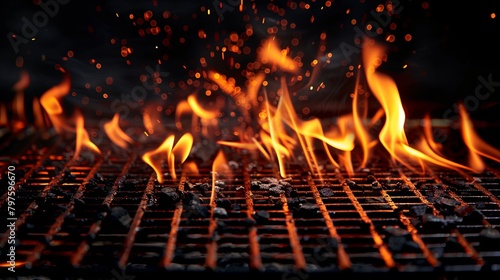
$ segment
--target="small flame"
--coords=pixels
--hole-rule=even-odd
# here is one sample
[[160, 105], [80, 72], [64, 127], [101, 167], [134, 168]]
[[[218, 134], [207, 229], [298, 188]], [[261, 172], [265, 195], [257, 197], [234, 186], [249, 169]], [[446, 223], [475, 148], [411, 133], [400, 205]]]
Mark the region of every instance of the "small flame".
[[[200, 127], [195, 130], [200, 130], [201, 134], [202, 135], [209, 138], [212, 138], [214, 134], [212, 132], [218, 128], [218, 122], [219, 110], [217, 109], [208, 110], [202, 107], [200, 103], [194, 94], [188, 95], [187, 101], [192, 111], [198, 117], [199, 117]], [[193, 128], [195, 128], [197, 124], [198, 118], [194, 119], [193, 120]]]
[[14, 84], [12, 89], [16, 92], [22, 92], [26, 89], [27, 89], [30, 83], [30, 77], [27, 71], [22, 71], [20, 74], [20, 79]]
[[222, 91], [228, 94], [232, 94], [235, 90], [236, 89], [235, 82], [234, 78], [231, 78], [227, 79], [227, 77], [218, 73], [213, 71], [209, 71], [208, 73], [208, 77], [217, 84]]
[[39, 100], [36, 96], [33, 100], [33, 110], [35, 125], [37, 128], [42, 129], [47, 127], [48, 120], [47, 119], [47, 115], [43, 112], [40, 101]]
[[100, 154], [101, 153], [99, 149], [90, 139], [87, 131], [85, 130], [84, 125], [84, 119], [82, 115], [81, 114], [77, 114], [76, 119], [76, 144], [75, 153], [73, 157], [73, 159], [77, 159], [83, 147], [85, 147], [98, 154]]
[[230, 177], [232, 176], [231, 171], [227, 163], [226, 157], [222, 151], [223, 150], [219, 150], [213, 162], [212, 167], [212, 187], [211, 194], [210, 205], [215, 206], [215, 184], [218, 176], [220, 175], [224, 175]]
[[155, 172], [159, 183], [163, 183], [164, 179], [162, 169], [163, 162], [164, 158], [163, 156], [167, 153], [167, 158], [170, 158], [175, 136], [171, 135], [172, 136], [168, 136], [158, 148], [152, 151], [146, 152], [142, 157], [143, 161], [144, 161], [153, 168]]
[[144, 161], [153, 168], [156, 174], [159, 183], [163, 183], [164, 181], [163, 171], [162, 167], [164, 160], [167, 160], [172, 179], [176, 180], [177, 178], [175, 168], [175, 163], [183, 163], [188, 157], [192, 147], [194, 141], [193, 136], [189, 133], [185, 133], [187, 134], [182, 135], [176, 144], [174, 146], [175, 136], [173, 135], [168, 136], [158, 148], [152, 151], [146, 152], [142, 157], [143, 161]]
[[423, 125], [425, 141], [427, 142], [429, 146], [434, 152], [439, 154], [442, 155], [441, 152], [443, 147], [441, 143], [437, 143], [434, 139], [432, 131], [432, 122], [429, 114], [426, 114], [423, 119]]
[[182, 135], [175, 145], [172, 150], [172, 152], [169, 157], [169, 165], [172, 176], [174, 180], [176, 179], [175, 164], [177, 162], [182, 163], [186, 160], [190, 153], [193, 145], [194, 139], [192, 135], [193, 134], [187, 133], [183, 135]]
[[106, 122], [103, 126], [106, 133], [112, 142], [118, 146], [124, 149], [127, 149], [128, 145], [134, 143], [133, 139], [129, 136], [121, 129], [119, 124], [120, 118], [119, 113], [116, 113], [111, 121]]
[[284, 71], [295, 73], [300, 69], [296, 61], [287, 56], [288, 54], [288, 50], [280, 50], [275, 40], [271, 38], [264, 43], [262, 48], [259, 53], [259, 57], [262, 63], [265, 64], [271, 63], [277, 65]]
[[249, 84], [247, 92], [248, 99], [252, 105], [252, 106], [257, 107], [258, 105], [258, 93], [261, 86], [266, 76], [264, 73], [260, 73], [255, 76], [249, 80]]
[[146, 132], [150, 135], [155, 133], [155, 126], [151, 116], [149, 112], [148, 111], [144, 111], [143, 114], [143, 124], [146, 129]]
[[500, 162], [500, 151], [487, 143], [475, 132], [473, 125], [463, 104], [459, 104], [459, 111], [461, 119], [461, 123], [462, 135], [464, 141], [469, 150], [469, 163], [471, 167], [479, 172], [483, 171], [485, 169], [485, 165], [481, 157], [485, 157], [495, 161]]
[[63, 109], [59, 100], [68, 94], [71, 88], [71, 82], [69, 77], [65, 75], [65, 77], [61, 83], [52, 87], [43, 94], [40, 99], [41, 104], [47, 113], [52, 124], [55, 130], [60, 134], [66, 131], [73, 131], [75, 130], [66, 123], [66, 118], [63, 113]]
[[202, 107], [194, 94], [192, 94], [188, 96], [187, 101], [191, 108], [194, 113], [198, 116], [205, 119], [216, 119], [219, 113], [218, 110], [209, 110], [205, 109]]
[[199, 174], [199, 170], [198, 167], [195, 162], [185, 162], [183, 166], [183, 173], [188, 174]]

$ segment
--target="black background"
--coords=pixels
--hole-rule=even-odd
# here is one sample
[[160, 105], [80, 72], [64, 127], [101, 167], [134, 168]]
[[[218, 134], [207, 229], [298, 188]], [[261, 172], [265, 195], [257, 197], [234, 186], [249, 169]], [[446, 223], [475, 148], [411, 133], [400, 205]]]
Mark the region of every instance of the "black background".
[[[196, 89], [168, 88], [167, 83], [188, 80], [190, 70], [200, 70], [199, 57], [205, 57], [232, 32], [242, 33], [249, 22], [254, 27], [254, 34], [244, 44], [255, 50], [267, 36], [266, 29], [271, 26], [271, 19], [285, 19], [298, 25], [294, 30], [279, 31], [276, 35], [282, 42], [281, 47], [286, 48], [290, 39], [300, 34], [300, 45], [292, 48], [292, 52], [301, 50], [305, 52], [303, 60], [306, 67], [316, 57], [319, 35], [323, 32], [327, 33], [326, 50], [334, 53], [332, 63], [320, 72], [327, 87], [322, 93], [309, 94], [308, 104], [314, 113], [336, 116], [345, 110], [350, 111], [349, 95], [355, 78], [346, 79], [345, 74], [349, 65], [359, 63], [359, 54], [352, 55], [353, 63], [341, 65], [343, 58], [338, 48], [343, 42], [352, 45], [356, 34], [350, 22], [354, 17], [360, 26], [375, 19], [370, 14], [381, 1], [334, 1], [329, 8], [324, 7], [324, 1], [304, 1], [312, 6], [308, 10], [287, 8], [287, 1], [244, 1], [244, 11], [233, 10], [224, 12], [222, 21], [216, 14], [213, 1], [161, 1], [145, 0], [137, 1], [69, 0], [36, 34], [36, 40], [20, 45], [17, 55], [7, 37], [11, 33], [22, 34], [23, 17], [30, 19], [40, 8], [34, 0], [2, 1], [1, 17], [0, 80], [2, 102], [9, 103], [13, 98], [12, 85], [19, 79], [21, 70], [30, 73], [31, 83], [26, 92], [26, 102], [61, 81], [63, 75], [54, 68], [58, 63], [71, 74], [72, 88], [77, 97], [68, 96], [69, 106], [80, 107], [92, 115], [96, 109], [110, 114], [110, 102], [140, 84], [139, 76], [146, 73], [145, 66], [155, 69], [158, 59], [162, 60], [161, 71], [170, 73], [161, 86], [163, 91], [169, 94], [169, 102], [181, 100]], [[398, 39], [388, 45], [388, 61], [380, 67], [396, 80], [408, 118], [420, 118], [428, 112], [437, 118], [442, 118], [445, 111], [474, 93], [475, 88], [479, 85], [478, 76], [491, 77], [493, 81], [500, 81], [498, 41], [498, 18], [490, 19], [490, 13], [498, 13], [497, 1], [458, 2], [454, 1], [400, 1], [401, 12], [389, 20], [398, 25], [395, 30], [384, 29], [384, 33], [374, 39], [383, 42], [388, 31]], [[128, 14], [140, 17], [148, 10], [152, 11], [160, 26], [168, 24], [173, 30], [168, 47], [161, 44], [166, 35], [163, 31], [157, 36], [140, 37]], [[479, 108], [470, 112], [473, 117], [494, 120], [499, 106], [500, 86], [487, 99], [478, 103]], [[212, 69], [236, 78], [238, 82], [245, 82], [239, 71], [232, 70], [218, 55], [209, 61], [205, 70]], [[120, 43], [110, 44], [112, 38], [119, 40], [126, 39], [133, 52], [127, 59], [120, 56]], [[255, 60], [255, 51], [248, 55], [235, 57], [242, 65]], [[286, 11], [282, 17], [267, 8], [270, 2]], [[105, 100], [94, 88], [100, 84], [111, 97]], [[254, 16], [267, 17], [268, 26], [255, 20]], [[113, 86], [105, 87], [104, 81], [109, 76], [114, 78]], [[93, 58], [104, 66], [99, 70], [89, 62]], [[62, 59], [70, 49], [76, 55], [66, 61]], [[208, 39], [198, 39], [198, 31], [203, 28]], [[401, 38], [410, 33], [414, 38], [408, 43]], [[81, 105], [83, 95], [91, 99], [88, 105]], [[23, 57], [23, 67], [16, 67], [15, 61]], [[160, 100], [152, 91], [147, 97], [152, 100]], [[161, 18], [164, 10], [172, 14], [168, 19]], [[252, 16], [248, 23], [243, 20], [245, 14]], [[203, 7], [211, 10], [211, 15], [201, 11]], [[215, 41], [214, 33], [219, 33], [221, 40]], [[181, 36], [187, 40], [183, 45], [178, 41]], [[83, 87], [87, 83], [91, 84], [90, 90]], [[254, 14], [252, 4], [259, 10]], [[313, 14], [316, 21], [309, 22]], [[188, 25], [189, 31], [182, 30]], [[169, 59], [163, 60], [165, 54]]]

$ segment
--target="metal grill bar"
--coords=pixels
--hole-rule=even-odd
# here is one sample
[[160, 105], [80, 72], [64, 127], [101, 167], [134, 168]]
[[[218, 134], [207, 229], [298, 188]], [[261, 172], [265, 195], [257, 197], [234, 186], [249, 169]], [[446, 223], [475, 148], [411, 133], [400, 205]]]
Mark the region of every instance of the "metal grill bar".
[[[136, 159], [137, 156], [134, 152], [130, 157], [123, 168], [122, 171], [116, 179], [111, 189], [106, 197], [102, 203], [102, 205], [108, 208], [113, 200], [115, 195], [117, 192], [119, 187], [122, 183], [132, 164]], [[78, 267], [85, 255], [89, 249], [89, 241], [85, 238], [80, 244], [77, 250], [71, 259], [71, 263], [74, 267]], [[92, 224], [87, 235], [91, 239], [95, 237], [99, 231], [103, 219], [99, 219]], [[102, 212], [102, 218], [106, 217], [107, 212]]]
[[[122, 155], [101, 155], [97, 160], [83, 161], [68, 160], [68, 156], [57, 145], [37, 152], [26, 150], [16, 157], [18, 169], [26, 171], [17, 184], [18, 197], [27, 210], [20, 226], [19, 262], [26, 260], [26, 273], [49, 270], [57, 266], [78, 273], [96, 273], [117, 269], [123, 273], [180, 273], [210, 271], [230, 275], [231, 271], [279, 272], [286, 278], [292, 270], [300, 279], [321, 272], [331, 276], [340, 271], [348, 271], [362, 275], [366, 272], [408, 272], [457, 273], [485, 270], [500, 271], [499, 250], [487, 247], [492, 241], [482, 231], [500, 226], [500, 209], [497, 196], [500, 192], [500, 179], [495, 168], [477, 175], [437, 169], [423, 174], [408, 170], [377, 165], [345, 175], [338, 168], [326, 165], [321, 175], [306, 175], [301, 165], [287, 164], [289, 178], [281, 179], [271, 164], [261, 166], [245, 158], [234, 169], [234, 179], [220, 181], [221, 185], [213, 197], [202, 190], [211, 179], [209, 170], [202, 168], [198, 174], [182, 174], [179, 181], [168, 178], [160, 185], [147, 163], [137, 162], [135, 153], [124, 160]], [[456, 220], [452, 226], [428, 223], [413, 212], [422, 205], [430, 218], [445, 220], [457, 213], [457, 209], [482, 208], [474, 218], [463, 222]], [[124, 207], [132, 218], [129, 228], [109, 231], [108, 209]], [[186, 205], [189, 196], [199, 197], [199, 207], [208, 209], [207, 214], [192, 218]], [[158, 201], [163, 193], [163, 188], [175, 190], [181, 199], [173, 204]], [[410, 243], [398, 248], [399, 236], [391, 236], [391, 230], [400, 229]], [[280, 193], [269, 188], [268, 184], [280, 186]], [[0, 246], [3, 255], [6, 248]], [[57, 167], [45, 166], [51, 163]], [[37, 220], [45, 215], [47, 219]]]
[[123, 251], [120, 258], [119, 257], [118, 265], [121, 270], [125, 269], [135, 238], [143, 216], [147, 208], [148, 200], [149, 202], [149, 197], [153, 191], [155, 183], [156, 175], [152, 174], [149, 179], [140, 203], [135, 213], [135, 215], [126, 238]]
[[217, 225], [217, 220], [214, 216], [214, 213], [216, 205], [217, 193], [215, 190], [215, 183], [217, 175], [216, 171], [212, 171], [212, 188], [209, 207], [210, 207], [210, 215], [208, 231], [209, 240], [207, 245], [207, 254], [205, 264], [209, 269], [215, 269], [217, 265], [217, 231], [216, 233]]
[[[409, 218], [405, 215], [403, 211], [399, 211], [398, 206], [394, 202], [391, 197], [384, 189], [380, 188], [380, 192], [387, 203], [388, 203], [392, 210], [398, 213], [399, 219], [404, 226], [406, 226], [407, 230], [411, 233], [412, 240], [417, 244], [422, 251], [427, 261], [434, 267], [439, 267], [440, 263], [426, 245], [422, 238], [418, 235], [417, 230], [414, 225], [410, 222]], [[375, 180], [374, 182], [379, 185], [381, 184], [376, 177], [371, 177]]]
[[343, 244], [340, 236], [337, 231], [337, 230], [323, 201], [317, 187], [313, 181], [311, 176], [308, 176], [308, 183], [310, 187], [317, 205], [318, 205], [322, 215], [325, 220], [326, 225], [328, 230], [331, 237], [336, 240], [337, 244], [337, 251], [338, 265], [341, 270], [346, 270], [351, 268], [351, 262], [349, 257], [345, 250], [345, 248]]
[[[45, 160], [47, 160], [57, 147], [57, 144], [54, 144], [40, 151], [43, 152], [39, 158], [25, 173], [23, 177], [18, 180], [14, 186], [14, 190], [16, 193], [24, 181], [25, 183], [33, 174], [37, 170], [42, 167]], [[28, 157], [32, 156], [31, 154], [36, 152], [29, 150], [30, 154], [24, 154], [22, 153], [13, 158], [14, 161], [19, 161], [20, 158], [24, 157]], [[5, 192], [0, 200], [0, 209], [3, 205], [7, 200], [8, 194], [9, 193]], [[2, 174], [4, 174], [7, 167], [5, 164], [5, 168], [2, 170]], [[1, 241], [0, 244], [4, 244]]]
[[249, 227], [248, 237], [249, 243], [249, 263], [250, 269], [254, 270], [261, 271], [263, 268], [259, 245], [258, 240], [258, 231], [256, 226], [254, 226], [256, 222], [253, 216], [254, 212], [254, 203], [252, 198], [250, 176], [248, 169], [248, 159], [245, 158], [243, 162], [243, 175], [245, 195], [245, 200], [247, 209], [246, 213], [249, 220], [252, 221], [252, 226]]
[[[473, 260], [480, 266], [484, 265], [484, 261], [479, 255], [472, 245], [471, 245], [458, 229], [453, 229], [452, 231], [453, 235], [457, 238], [458, 243], [462, 246], [467, 254], [470, 255]], [[425, 197], [415, 186], [401, 170], [399, 174], [406, 184], [410, 187], [412, 192], [417, 195], [417, 196], [428, 208], [432, 209], [433, 215], [440, 216], [440, 211], [429, 201]]]
[[282, 194], [280, 198], [283, 205], [283, 211], [285, 215], [286, 224], [288, 232], [290, 243], [294, 257], [295, 263], [295, 267], [300, 270], [306, 269], [306, 262], [300, 242], [297, 233], [297, 229], [293, 219], [287, 202], [287, 198]]
[[364, 223], [369, 224], [369, 230], [377, 247], [378, 247], [380, 254], [385, 263], [387, 267], [392, 269], [396, 268], [396, 263], [393, 258], [391, 253], [388, 249], [386, 244], [384, 244], [383, 240], [376, 230], [373, 223], [363, 208], [347, 183], [345, 178], [342, 175], [338, 169], [336, 171], [336, 176], [343, 186], [343, 189], [353, 204]]
[[32, 266], [40, 257], [43, 251], [47, 245], [60, 230], [65, 219], [72, 211], [74, 208], [75, 199], [80, 199], [83, 195], [85, 191], [86, 185], [95, 175], [101, 166], [103, 162], [103, 158], [100, 158], [95, 164], [90, 171], [78, 188], [72, 198], [65, 207], [67, 209], [61, 213], [56, 219], [44, 237], [44, 242], [39, 242], [37, 246], [34, 249], [32, 254], [28, 258], [26, 262], [26, 266]]
[[[69, 168], [74, 162], [74, 158], [65, 163], [61, 171], [51, 180], [45, 186], [38, 196], [39, 200], [45, 199], [51, 189], [55, 186], [62, 180], [65, 170]], [[15, 227], [17, 231], [26, 221], [26, 219], [30, 217], [33, 213], [35, 209], [39, 206], [37, 201], [33, 200], [29, 205], [25, 211], [16, 219]], [[8, 236], [7, 231], [0, 243], [0, 246], [4, 246]]]
[[[179, 201], [176, 206], [173, 216], [171, 224], [171, 228], [170, 232], [168, 236], [168, 241], [166, 245], [165, 250], [164, 256], [161, 262], [163, 267], [168, 268], [172, 263], [174, 256], [175, 245], [176, 243], [179, 226], [181, 221], [181, 217], [183, 210], [183, 205], [182, 201]], [[178, 186], [179, 192], [184, 192], [184, 185], [186, 181], [186, 175], [182, 173], [181, 177], [180, 182]]]

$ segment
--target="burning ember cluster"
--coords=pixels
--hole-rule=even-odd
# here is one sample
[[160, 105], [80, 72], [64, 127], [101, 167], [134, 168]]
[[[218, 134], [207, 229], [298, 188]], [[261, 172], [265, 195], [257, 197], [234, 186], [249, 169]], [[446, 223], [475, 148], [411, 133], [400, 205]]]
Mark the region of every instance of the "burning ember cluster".
[[[460, 110], [462, 138], [469, 155], [469, 162], [456, 162], [447, 158], [440, 144], [434, 141], [432, 135], [432, 123], [429, 117], [423, 120], [421, 139], [408, 139], [405, 129], [405, 113], [398, 89], [394, 80], [377, 68], [389, 58], [384, 46], [368, 36], [359, 42], [361, 63], [351, 66], [347, 78], [356, 77], [356, 84], [352, 91], [351, 113], [336, 117], [332, 112], [333, 124], [327, 126], [322, 119], [312, 116], [304, 118], [309, 112], [307, 105], [299, 114], [293, 101], [298, 92], [292, 85], [308, 79], [307, 87], [321, 89], [326, 86], [316, 80], [322, 65], [331, 64], [332, 53], [325, 53], [325, 46], [319, 46], [321, 55], [309, 63], [302, 60], [300, 55], [292, 54], [291, 47], [299, 47], [299, 38], [292, 39], [289, 46], [284, 45], [279, 36], [279, 30], [294, 29], [296, 24], [280, 19], [277, 25], [266, 29], [267, 36], [254, 51], [246, 44], [254, 34], [255, 27], [249, 22], [244, 33], [228, 33], [222, 44], [209, 53], [211, 58], [218, 56], [235, 71], [245, 66], [235, 61], [234, 56], [256, 53], [256, 59], [241, 72], [246, 80], [239, 85], [240, 78], [231, 77], [232, 73], [221, 73], [203, 57], [199, 59], [201, 69], [191, 72], [193, 79], [165, 84], [156, 71], [152, 78], [155, 84], [154, 93], [161, 96], [163, 104], [153, 104], [142, 111], [143, 133], [139, 135], [131, 135], [121, 128], [129, 125], [118, 112], [100, 128], [115, 146], [124, 150], [133, 149], [145, 143], [156, 143], [155, 131], [164, 131], [165, 135], [154, 148], [141, 150], [142, 158], [155, 172], [158, 182], [163, 183], [166, 171], [173, 180], [178, 179], [177, 173], [181, 167], [184, 172], [197, 172], [197, 166], [184, 163], [197, 146], [208, 141], [219, 149], [211, 163], [213, 172], [229, 172], [228, 162], [231, 155], [245, 151], [255, 159], [261, 159], [274, 164], [281, 178], [287, 178], [287, 163], [300, 161], [311, 173], [321, 179], [325, 166], [344, 169], [351, 175], [358, 169], [368, 167], [375, 148], [382, 148], [387, 151], [391, 161], [411, 169], [420, 168], [424, 170], [430, 166], [438, 166], [455, 170], [481, 173], [487, 166], [485, 159], [500, 162], [500, 150], [482, 140], [476, 132], [466, 110], [461, 105]], [[76, 109], [73, 118], [69, 118], [63, 105], [63, 99], [72, 92], [71, 71], [59, 66], [55, 67], [66, 74], [60, 84], [55, 85], [32, 102], [38, 128], [51, 126], [60, 134], [74, 133], [76, 141], [73, 159], [78, 159], [83, 148], [99, 155], [102, 147], [92, 142], [86, 127], [86, 118]], [[153, 12], [147, 10], [141, 18], [130, 13], [129, 17], [141, 37], [164, 35], [163, 45], [168, 46], [173, 39], [171, 26], [159, 27]], [[200, 97], [200, 91], [203, 99], [209, 98], [216, 92], [232, 99], [236, 110], [227, 114], [238, 121], [228, 123], [222, 117], [227, 106], [225, 102], [211, 101], [212, 106], [207, 106]], [[190, 86], [197, 90], [173, 105], [165, 92], [177, 86], [183, 91]], [[25, 72], [14, 88], [22, 97], [22, 91], [29, 86], [29, 76]], [[129, 57], [135, 54], [123, 39], [120, 54], [130, 64]], [[359, 100], [368, 98], [379, 104], [379, 110], [373, 113]], [[20, 122], [10, 122], [15, 130], [23, 127], [23, 109], [21, 104], [16, 111]], [[175, 129], [166, 126], [159, 113], [166, 108], [173, 108], [167, 110]], [[388, 3], [377, 8], [376, 13], [395, 13], [393, 4]], [[204, 7], [201, 11], [206, 14], [225, 11], [224, 7], [218, 7], [214, 10]], [[267, 8], [280, 16], [285, 11], [270, 3]], [[310, 4], [290, 2], [297, 9], [310, 9]], [[4, 105], [0, 119], [3, 124], [9, 123]], [[203, 29], [198, 29], [199, 40], [206, 38], [207, 34]], [[95, 60], [91, 60], [98, 70], [105, 66]], [[162, 15], [165, 20], [173, 16], [166, 10]], [[394, 35], [388, 35], [386, 42], [394, 42]], [[325, 9], [331, 8], [332, 2], [326, 0]], [[327, 159], [327, 163], [320, 162], [318, 154]], [[256, 17], [262, 24], [270, 19]], [[320, 40], [324, 40], [329, 35], [322, 32]], [[74, 52], [68, 52], [67, 60], [74, 56]], [[186, 115], [190, 120], [190, 126], [185, 124]], [[376, 34], [383, 34], [384, 30], [376, 30]], [[114, 83], [112, 77], [105, 82]], [[111, 44], [118, 44], [117, 40], [113, 39]], [[222, 133], [222, 127], [230, 133]], [[314, 68], [312, 73], [306, 66]], [[404, 40], [411, 40], [410, 34]], [[240, 10], [245, 6], [241, 1]], [[310, 17], [311, 24], [316, 19]], [[141, 75], [141, 81], [147, 78]]]

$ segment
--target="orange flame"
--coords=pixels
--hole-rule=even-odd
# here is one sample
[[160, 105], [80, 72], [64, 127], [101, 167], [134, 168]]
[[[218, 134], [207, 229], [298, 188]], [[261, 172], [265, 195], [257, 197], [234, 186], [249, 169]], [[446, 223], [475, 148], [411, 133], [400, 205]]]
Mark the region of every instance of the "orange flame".
[[485, 169], [485, 165], [481, 157], [485, 157], [495, 161], [500, 162], [500, 151], [487, 143], [475, 132], [473, 125], [463, 104], [459, 104], [459, 111], [461, 119], [461, 123], [462, 135], [464, 141], [469, 150], [469, 163], [471, 167], [479, 172], [483, 171]]
[[432, 132], [432, 123], [429, 113], [424, 116], [423, 122], [424, 136], [429, 146], [434, 152], [439, 154], [442, 155], [441, 152], [443, 147], [441, 143], [437, 143], [434, 139]]
[[52, 87], [43, 94], [40, 99], [41, 104], [47, 113], [52, 124], [55, 130], [60, 134], [66, 131], [74, 131], [74, 129], [67, 125], [65, 117], [63, 113], [63, 109], [61, 105], [60, 100], [69, 93], [71, 86], [70, 77], [66, 76], [61, 83]]
[[[212, 131], [216, 129], [218, 125], [219, 110], [217, 109], [208, 110], [202, 107], [194, 94], [188, 95], [187, 101], [192, 111], [199, 119], [201, 126], [198, 130], [201, 130], [201, 134], [206, 137], [210, 138], [214, 137]], [[193, 118], [193, 125], [197, 125], [194, 122], [199, 120]]]
[[163, 183], [164, 179], [162, 169], [163, 162], [164, 158], [162, 157], [166, 152], [168, 158], [170, 158], [170, 154], [172, 149], [175, 137], [172, 135], [165, 139], [161, 145], [155, 150], [144, 153], [142, 157], [143, 161], [144, 161], [153, 168], [155, 172], [159, 183]]
[[[355, 130], [354, 125], [354, 120], [353, 115], [348, 114], [350, 115], [344, 115], [339, 117], [337, 121], [338, 126], [338, 130], [337, 134], [341, 136], [348, 137], [348, 135], [353, 135]], [[345, 150], [342, 157], [341, 156], [341, 160], [347, 172], [350, 177], [353, 175], [354, 171], [352, 159], [351, 150]]]
[[219, 175], [224, 175], [231, 178], [232, 174], [227, 162], [226, 158], [222, 150], [219, 150], [213, 162], [212, 167], [212, 187], [211, 194], [210, 205], [215, 206], [215, 183]]
[[27, 71], [22, 71], [20, 74], [20, 79], [13, 85], [12, 89], [17, 92], [21, 92], [25, 90], [29, 86], [30, 82], [30, 77]]
[[175, 164], [176, 160], [180, 163], [182, 163], [186, 160], [190, 153], [194, 140], [192, 134], [188, 133], [187, 133], [183, 135], [182, 135], [175, 145], [172, 150], [172, 152], [169, 157], [169, 165], [170, 169], [173, 179], [176, 179]]
[[[363, 123], [361, 116], [359, 112], [358, 105], [359, 92], [358, 87], [359, 83], [360, 75], [357, 75], [355, 89], [352, 104], [352, 115], [354, 127], [357, 139], [361, 146], [363, 152], [363, 156], [362, 160], [360, 164], [360, 168], [364, 168], [369, 160], [371, 147], [374, 147], [370, 143], [372, 142], [371, 137]], [[367, 109], [367, 107], [364, 108]]]
[[116, 113], [111, 121], [106, 122], [103, 126], [106, 133], [112, 142], [118, 146], [124, 149], [127, 149], [128, 145], [134, 143], [133, 139], [129, 136], [121, 129], [119, 124], [120, 118], [119, 114], [117, 113]]
[[162, 167], [164, 160], [167, 160], [172, 179], [176, 180], [177, 178], [175, 168], [175, 162], [183, 163], [188, 157], [192, 147], [193, 143], [193, 136], [189, 133], [183, 134], [174, 147], [175, 135], [168, 136], [158, 148], [154, 150], [144, 153], [142, 157], [143, 161], [144, 161], [153, 168], [156, 174], [159, 183], [163, 183], [164, 181], [163, 171]]
[[288, 50], [280, 50], [275, 40], [271, 38], [264, 43], [262, 48], [259, 53], [259, 57], [262, 63], [266, 64], [270, 63], [278, 65], [283, 71], [291, 72], [293, 73], [297, 72], [299, 68], [298, 64], [294, 60], [287, 56], [288, 54]]
[[199, 170], [198, 167], [195, 162], [185, 162], [183, 166], [183, 172], [186, 174], [199, 174]]
[[222, 75], [219, 73], [213, 71], [209, 71], [208, 73], [208, 77], [218, 85], [221, 90], [228, 94], [232, 94], [236, 89], [235, 82], [234, 78], [231, 78], [227, 79], [226, 76]]
[[4, 103], [1, 103], [0, 106], [0, 126], [6, 126], [8, 125], [7, 110], [7, 109]]
[[258, 105], [258, 93], [261, 86], [265, 78], [265, 74], [263, 73], [259, 73], [254, 77], [249, 80], [249, 85], [247, 91], [248, 99], [252, 105], [252, 106], [257, 107]]
[[216, 119], [219, 113], [218, 110], [208, 110], [202, 107], [196, 98], [197, 97], [193, 94], [192, 94], [188, 96], [187, 101], [191, 108], [194, 113], [198, 116], [205, 119]]
[[474, 170], [466, 166], [454, 162], [442, 157], [423, 145], [420, 146], [426, 151], [425, 153], [409, 146], [404, 129], [405, 121], [405, 115], [398, 90], [394, 81], [388, 76], [376, 71], [377, 67], [382, 63], [381, 57], [383, 54], [383, 47], [376, 45], [369, 45], [367, 44], [363, 50], [363, 60], [366, 66], [366, 79], [374, 95], [380, 103], [385, 113], [386, 117], [385, 123], [379, 135], [379, 139], [382, 144], [390, 154], [393, 160], [397, 161], [405, 165], [412, 170], [413, 168], [407, 161], [416, 161], [422, 165], [424, 161], [444, 167], [454, 169], [462, 169]]
[[[287, 135], [282, 126], [280, 118], [272, 114], [266, 92], [265, 92], [265, 103], [266, 111], [268, 122], [266, 123], [268, 126], [269, 138], [268, 134], [264, 133], [264, 130], [261, 130], [261, 137], [263, 141], [267, 146], [269, 151], [270, 151], [274, 151], [278, 165], [280, 176], [284, 178], [286, 177], [286, 172], [284, 164], [285, 157], [291, 156], [289, 150], [283, 145], [282, 139]], [[272, 152], [271, 153], [271, 158], [274, 157]]]
[[85, 130], [84, 125], [84, 119], [82, 115], [81, 114], [77, 114], [76, 119], [76, 143], [75, 154], [73, 155], [73, 159], [77, 159], [83, 147], [85, 147], [98, 154], [100, 154], [101, 153], [99, 149], [90, 139], [87, 131]]
[[35, 126], [40, 129], [46, 128], [46, 123], [47, 117], [42, 110], [42, 108], [39, 99], [35, 97], [33, 100], [33, 112], [34, 116]]
[[[188, 114], [193, 113], [193, 112], [189, 104], [186, 100], [182, 100], [177, 104], [175, 112], [175, 122], [176, 126], [179, 130], [183, 129], [182, 121], [182, 117], [184, 114]], [[196, 115], [192, 115], [192, 131], [195, 132], [196, 123], [197, 117]]]

